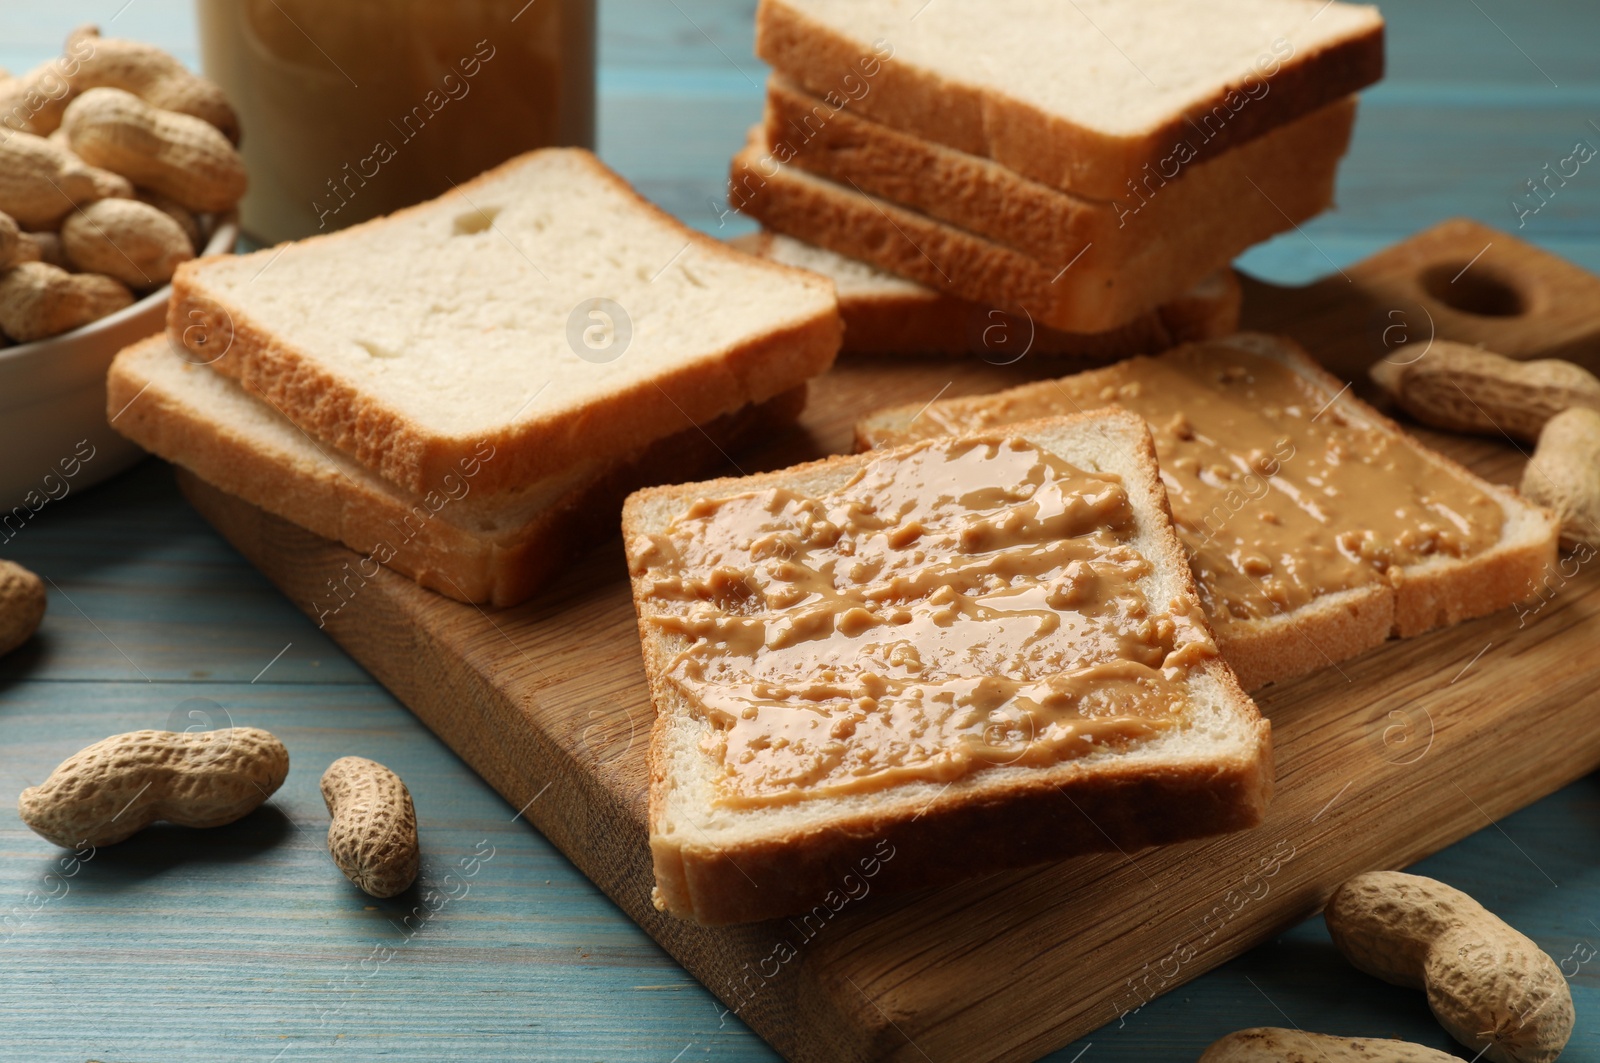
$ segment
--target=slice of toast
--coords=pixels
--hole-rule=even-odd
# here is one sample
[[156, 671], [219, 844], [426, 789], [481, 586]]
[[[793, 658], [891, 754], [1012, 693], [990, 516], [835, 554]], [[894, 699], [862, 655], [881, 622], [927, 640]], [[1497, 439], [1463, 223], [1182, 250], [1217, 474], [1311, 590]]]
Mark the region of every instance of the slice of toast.
[[[1302, 409], [1353, 433], [1370, 433], [1380, 447], [1401, 448], [1371, 487], [1402, 506], [1437, 476], [1483, 496], [1485, 518], [1498, 513], [1502, 534], [1483, 550], [1456, 557], [1436, 553], [1356, 583], [1270, 615], [1235, 617], [1222, 608], [1218, 591], [1200, 580], [1221, 649], [1248, 690], [1316, 671], [1364, 653], [1392, 637], [1408, 637], [1503, 609], [1531, 597], [1556, 558], [1557, 530], [1553, 516], [1508, 488], [1487, 482], [1405, 434], [1396, 424], [1359, 400], [1291, 340], [1246, 332], [1225, 340], [1177, 348], [1151, 361], [1143, 359], [991, 394], [907, 404], [878, 411], [857, 424], [857, 446], [862, 449], [900, 445], [919, 439], [1121, 403], [1145, 415], [1155, 427], [1164, 476], [1173, 484], [1175, 522], [1192, 554], [1245, 550], [1231, 538], [1250, 529], [1262, 510], [1282, 513], [1291, 497], [1319, 498], [1314, 481], [1302, 481], [1291, 460], [1270, 462], [1263, 472], [1249, 455], [1234, 455], [1236, 468], [1257, 470], [1238, 482], [1239, 503], [1219, 513], [1201, 490], [1191, 494], [1202, 502], [1187, 503], [1189, 472], [1176, 466], [1183, 453], [1169, 424], [1226, 442], [1230, 429], [1197, 420], [1194, 392], [1217, 385], [1192, 374], [1181, 376], [1179, 386], [1128, 393], [1124, 369], [1142, 363], [1203, 366], [1222, 374], [1258, 358], [1292, 372], [1303, 391]], [[1330, 537], [1363, 531], [1340, 524], [1333, 500], [1322, 523]], [[1291, 429], [1296, 422], [1274, 422], [1292, 426], [1284, 435], [1290, 456], [1314, 450]], [[1297, 554], [1277, 568], [1310, 562]], [[1402, 464], [1414, 467], [1414, 476], [1398, 472]], [[1256, 579], [1278, 578], [1272, 571]]]
[[836, 108], [774, 74], [767, 85], [766, 136], [776, 158], [839, 184], [920, 212], [1057, 266], [1076, 260], [1073, 271], [1110, 275], [1157, 243], [1167, 256], [1188, 257], [1200, 249], [1224, 261], [1289, 227], [1329, 206], [1339, 163], [1347, 151], [1357, 112], [1356, 97], [1343, 98], [1221, 155], [1186, 165], [1131, 174], [1125, 186], [1109, 199], [1095, 199], [1060, 191], [983, 157], [964, 153], [861, 117], [852, 101]]
[[747, 252], [827, 276], [834, 282], [845, 329], [841, 354], [975, 355], [1005, 365], [1028, 355], [1101, 359], [1158, 351], [1181, 342], [1225, 336], [1237, 330], [1243, 290], [1231, 267], [1216, 271], [1177, 298], [1124, 327], [1105, 333], [1080, 334], [1035, 327], [1002, 311], [951, 296], [862, 262], [776, 232], [765, 231], [736, 238], [729, 242]]
[[[1154, 239], [1124, 257], [1047, 263], [986, 237], [781, 162], [766, 145], [765, 132], [756, 128], [731, 165], [729, 202], [764, 226], [966, 300], [1023, 313], [1037, 325], [1072, 333], [1106, 332], [1126, 325], [1182, 294], [1210, 274], [1227, 265], [1241, 245], [1233, 236], [1206, 242], [1184, 236], [1174, 244]], [[1331, 204], [1335, 175], [1331, 170], [1293, 196], [1303, 218]], [[1289, 228], [1298, 218], [1276, 214], [1278, 228]], [[1198, 229], [1213, 231], [1209, 220]], [[1225, 228], [1227, 213], [1218, 213]]]
[[425, 493], [486, 444], [497, 454], [480, 472], [478, 490], [491, 495], [555, 475], [583, 461], [621, 457], [686, 427], [779, 395], [829, 368], [842, 331], [831, 287], [813, 275], [754, 259], [690, 229], [650, 204], [586, 150], [548, 149], [519, 156], [427, 203], [338, 232], [243, 256], [211, 257], [184, 264], [175, 278], [168, 333], [200, 360], [267, 399], [290, 420], [407, 491]]
[[929, 3], [925, 0], [762, 0], [757, 15], [757, 55], [816, 96], [850, 100], [863, 115], [916, 136], [995, 161], [1040, 182], [1099, 199], [1123, 195], [1127, 180], [1180, 159], [1214, 157], [1377, 81], [1383, 74], [1383, 21], [1376, 8], [1319, 0], [1233, 0], [1201, 5], [1188, 0], [1073, 0], [990, 0], [984, 3]]
[[[1108, 412], [1015, 425], [990, 434], [827, 460], [755, 476], [644, 490], [630, 497], [622, 514], [646, 670], [658, 715], [651, 742], [650, 834], [658, 908], [701, 923], [720, 924], [796, 913], [830, 903], [866, 875], [874, 892], [910, 889], [994, 870], [1117, 847], [1126, 850], [1252, 826], [1261, 820], [1271, 787], [1270, 730], [1216, 651], [1168, 512], [1148, 430], [1131, 414]], [[832, 776], [738, 768], [773, 749]], [[860, 604], [816, 628], [809, 605], [836, 597]], [[889, 597], [866, 588], [854, 566], [881, 562]], [[984, 619], [942, 640], [939, 631], [970, 607]], [[1084, 578], [1087, 597], [1050, 598], [1059, 580]], [[1129, 725], [1142, 716], [1162, 723], [1094, 739], [1095, 728]], [[1029, 702], [1023, 695], [1040, 684], [1078, 694]], [[820, 542], [851, 562], [825, 566], [810, 550]], [[1136, 651], [1123, 642], [1128, 617], [1147, 641]], [[810, 714], [860, 711], [846, 728]], [[995, 553], [1014, 533], [1035, 552]], [[942, 683], [959, 692], [948, 715], [939, 711]], [[1098, 560], [1065, 560], [1090, 544], [1105, 548]], [[1069, 467], [1059, 482], [1038, 471], [1052, 461]], [[994, 565], [1011, 574], [998, 584], [977, 569]], [[983, 512], [940, 512], [954, 498]], [[981, 726], [985, 735], [975, 748], [961, 729]], [[798, 601], [788, 590], [803, 586], [822, 596]], [[834, 521], [813, 524], [810, 499]], [[1015, 477], [1038, 474], [1030, 495]], [[1130, 612], [1106, 611], [1105, 600], [1122, 601]], [[699, 528], [728, 540], [695, 541]], [[972, 493], [952, 492], [950, 474]], [[735, 646], [724, 667], [714, 655]]]
[[[692, 426], [628, 458], [588, 461], [558, 476], [531, 483], [511, 495], [487, 496], [478, 490], [477, 479], [496, 457], [492, 450], [477, 453], [446, 478], [438, 491], [415, 495], [400, 490], [341, 453], [317, 441], [229, 379], [186, 360], [162, 334], [119, 352], [108, 375], [108, 415], [122, 434], [218, 488], [365, 555], [352, 579], [372, 576], [381, 563], [452, 599], [506, 607], [528, 599], [574, 555], [610, 534], [625, 495], [644, 484], [681, 477], [689, 469], [711, 470], [724, 463], [723, 451], [793, 420], [804, 406], [804, 387], [710, 422], [703, 431]], [[355, 588], [337, 587], [318, 608], [335, 611]]]

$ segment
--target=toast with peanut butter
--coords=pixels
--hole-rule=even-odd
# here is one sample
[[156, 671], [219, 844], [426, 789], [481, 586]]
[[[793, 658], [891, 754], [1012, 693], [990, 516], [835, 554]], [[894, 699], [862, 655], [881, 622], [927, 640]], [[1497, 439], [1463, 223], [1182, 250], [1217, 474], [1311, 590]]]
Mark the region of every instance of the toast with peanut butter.
[[869, 876], [874, 892], [903, 890], [1114, 847], [1125, 850], [1255, 826], [1271, 790], [1270, 730], [1217, 650], [1168, 509], [1148, 429], [1131, 413], [1105, 411], [920, 442], [759, 475], [643, 490], [627, 500], [623, 525], [646, 671], [657, 713], [650, 754], [649, 824], [657, 908], [707, 925], [747, 921], [829, 907]]
[[1184, 540], [1217, 641], [1247, 690], [1334, 666], [1396, 637], [1408, 637], [1503, 609], [1531, 596], [1557, 555], [1557, 525], [1552, 515], [1503, 486], [1493, 485], [1420, 443], [1364, 403], [1287, 338], [1242, 333], [1224, 340], [1185, 345], [1154, 358], [1134, 358], [1109, 367], [990, 394], [893, 407], [871, 415], [857, 425], [858, 449], [893, 446], [955, 432], [994, 430], [1010, 422], [1121, 405], [1149, 421], [1179, 533]]

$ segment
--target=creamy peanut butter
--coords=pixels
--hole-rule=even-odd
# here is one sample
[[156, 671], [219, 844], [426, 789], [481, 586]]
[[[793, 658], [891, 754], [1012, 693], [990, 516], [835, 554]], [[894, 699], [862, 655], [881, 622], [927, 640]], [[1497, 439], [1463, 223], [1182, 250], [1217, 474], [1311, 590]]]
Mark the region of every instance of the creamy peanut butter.
[[1190, 345], [1154, 358], [1144, 358], [974, 401], [937, 402], [921, 415], [913, 430], [887, 443], [1117, 405], [1144, 416], [1151, 427], [1177, 527], [1188, 549], [1204, 603], [1220, 636], [1231, 624], [1291, 611], [1325, 594], [1401, 577], [1401, 569], [1434, 557], [1462, 558], [1481, 553], [1500, 540], [1504, 512], [1498, 502], [1466, 480], [1449, 475], [1391, 433], [1348, 419], [1321, 389], [1279, 362], [1229, 346]]
[[706, 750], [724, 766], [716, 801], [741, 808], [873, 790], [910, 780], [948, 781], [993, 764], [1044, 765], [1139, 740], [1173, 726], [1186, 709], [1185, 676], [1217, 652], [1197, 610], [1148, 598], [1152, 565], [1134, 546], [1136, 523], [1126, 490], [1115, 476], [1085, 472], [1021, 439], [932, 440], [905, 453], [879, 455], [837, 488], [811, 496], [781, 486], [697, 502], [662, 532], [629, 544], [645, 622], [682, 640], [667, 678], [713, 725]]

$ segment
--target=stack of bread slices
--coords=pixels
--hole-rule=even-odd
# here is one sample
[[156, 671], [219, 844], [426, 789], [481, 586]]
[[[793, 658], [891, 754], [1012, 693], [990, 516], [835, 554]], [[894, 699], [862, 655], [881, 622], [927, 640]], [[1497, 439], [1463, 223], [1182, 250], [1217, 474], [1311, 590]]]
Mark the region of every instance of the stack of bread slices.
[[[176, 276], [167, 332], [119, 353], [108, 378], [108, 415], [116, 429], [210, 484], [362, 553], [358, 584], [387, 565], [456, 600], [504, 606], [526, 599], [584, 544], [610, 537], [624, 496], [644, 484], [692, 477], [722, 468], [740, 442], [792, 422], [804, 405], [806, 381], [831, 366], [842, 334], [832, 284], [822, 277], [746, 255], [688, 229], [654, 207], [585, 150], [551, 149], [522, 155], [428, 203], [333, 234], [240, 256], [206, 258], [185, 265]], [[326, 608], [341, 609], [355, 586], [334, 589]]]
[[1327, 209], [1356, 114], [1355, 93], [1383, 74], [1383, 22], [1375, 8], [1318, 0], [1233, 0], [1206, 6], [1186, 0], [994, 0], [983, 4], [954, 0], [761, 0], [756, 51], [771, 67], [765, 120], [733, 161], [729, 203], [768, 228], [986, 308], [999, 307], [1023, 317], [1030, 327], [1060, 333], [1126, 335], [1250, 247]]

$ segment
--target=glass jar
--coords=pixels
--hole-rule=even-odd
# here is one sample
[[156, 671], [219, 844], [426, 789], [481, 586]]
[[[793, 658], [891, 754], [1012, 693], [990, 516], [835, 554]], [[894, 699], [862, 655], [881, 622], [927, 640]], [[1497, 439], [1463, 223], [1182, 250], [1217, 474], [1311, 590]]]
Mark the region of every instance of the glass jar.
[[239, 115], [243, 134], [240, 147], [250, 175], [250, 188], [240, 208], [245, 233], [267, 244], [331, 231], [435, 196], [522, 151], [556, 145], [592, 147], [594, 130], [595, 0], [197, 0], [205, 74], [220, 83]]

